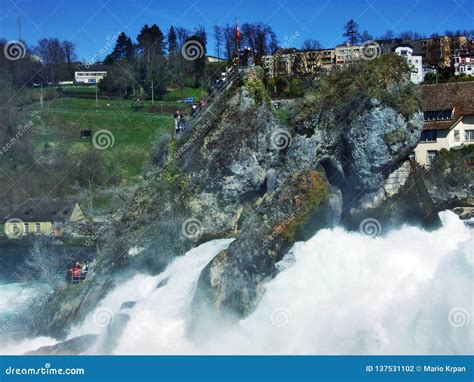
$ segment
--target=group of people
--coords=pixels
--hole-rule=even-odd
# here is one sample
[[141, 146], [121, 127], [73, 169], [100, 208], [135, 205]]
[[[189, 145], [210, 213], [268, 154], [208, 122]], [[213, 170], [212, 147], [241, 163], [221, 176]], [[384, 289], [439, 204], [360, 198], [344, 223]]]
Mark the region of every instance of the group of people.
[[[180, 110], [176, 110], [174, 113], [175, 129], [175, 135], [177, 135], [183, 132], [186, 128], [187, 127], [186, 118], [185, 114]], [[206, 104], [206, 100], [203, 98], [201, 98], [198, 104], [192, 104], [190, 113], [190, 117], [193, 118], [198, 114], [205, 108]]]
[[226, 83], [233, 70], [233, 66], [231, 66], [227, 68], [225, 72], [221, 73], [221, 74], [220, 78], [218, 78], [210, 85], [208, 89], [208, 93], [210, 96], [215, 92], [220, 90]]
[[248, 47], [245, 48], [240, 50], [236, 51], [234, 58], [234, 65], [236, 65], [239, 67], [247, 67], [254, 66], [255, 64], [256, 53], [252, 48]]
[[81, 262], [77, 261], [73, 263], [75, 264], [69, 264], [67, 265], [66, 276], [66, 282], [69, 284], [79, 284], [80, 282], [84, 281], [88, 273], [90, 263], [88, 262], [90, 261]]
[[175, 135], [177, 135], [181, 133], [185, 130], [186, 126], [186, 120], [185, 115], [182, 111], [178, 110], [177, 109], [174, 113], [175, 129]]

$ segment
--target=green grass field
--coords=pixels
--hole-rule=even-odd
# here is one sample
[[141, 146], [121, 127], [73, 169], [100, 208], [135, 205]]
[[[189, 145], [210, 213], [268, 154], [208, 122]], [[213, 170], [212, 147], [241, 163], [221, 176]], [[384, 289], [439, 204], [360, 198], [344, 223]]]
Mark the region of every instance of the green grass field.
[[[172, 114], [175, 109], [188, 110], [190, 106], [178, 101], [188, 97], [199, 97], [201, 89], [185, 88], [171, 91], [160, 101], [155, 101], [153, 107], [150, 100], [145, 101], [142, 107], [137, 110], [132, 109], [132, 100], [99, 98], [97, 105], [95, 99], [67, 97], [58, 97], [44, 103], [42, 108], [38, 101], [30, 105], [29, 109], [34, 128], [32, 131], [38, 150], [48, 149], [65, 152], [67, 157], [71, 157], [76, 153], [82, 152], [93, 146], [92, 138], [81, 138], [81, 130], [91, 130], [93, 134], [101, 130], [108, 130], [112, 134], [114, 145], [102, 151], [101, 156], [106, 167], [113, 164], [120, 174], [120, 184], [129, 185], [137, 182], [142, 178], [144, 165], [148, 159], [151, 147], [158, 136], [167, 133], [172, 134], [174, 127]], [[85, 90], [94, 88], [77, 87]]]

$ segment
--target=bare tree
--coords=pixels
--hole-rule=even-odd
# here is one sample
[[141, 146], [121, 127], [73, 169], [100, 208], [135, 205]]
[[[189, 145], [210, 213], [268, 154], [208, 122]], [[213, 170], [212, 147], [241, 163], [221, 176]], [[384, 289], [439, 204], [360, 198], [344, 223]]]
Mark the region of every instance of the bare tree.
[[76, 58], [75, 49], [75, 44], [70, 41], [66, 41], [68, 40], [62, 42], [62, 48], [64, 52], [66, 62], [69, 76], [72, 78], [74, 74], [73, 71], [72, 62], [77, 59]]
[[319, 41], [312, 39], [305, 39], [303, 43], [301, 49], [304, 50], [317, 50], [321, 49], [321, 45], [319, 42]]
[[43, 61], [43, 64], [49, 68], [48, 75], [48, 81], [56, 82], [58, 77], [57, 70], [57, 66], [66, 62], [66, 56], [63, 47], [60, 41], [56, 38], [45, 38], [38, 41], [37, 52]]
[[21, 271], [21, 276], [26, 280], [34, 280], [33, 285], [40, 289], [55, 290], [65, 285], [66, 265], [73, 260], [71, 255], [66, 251], [53, 251], [50, 242], [51, 238], [38, 236], [34, 238], [33, 245], [26, 257], [24, 265]]
[[224, 42], [224, 31], [222, 27], [218, 25], [215, 25], [213, 29], [216, 51], [217, 57], [220, 58], [221, 56], [221, 49]]

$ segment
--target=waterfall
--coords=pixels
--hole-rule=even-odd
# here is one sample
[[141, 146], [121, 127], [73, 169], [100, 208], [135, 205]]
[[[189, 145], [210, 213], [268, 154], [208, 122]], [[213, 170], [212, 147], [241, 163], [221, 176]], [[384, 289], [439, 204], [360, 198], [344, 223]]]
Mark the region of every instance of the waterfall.
[[[473, 307], [473, 244], [472, 231], [452, 212], [442, 212], [443, 227], [431, 232], [412, 226], [404, 226], [381, 237], [374, 237], [338, 228], [320, 230], [307, 242], [298, 242], [277, 266], [281, 273], [265, 285], [265, 293], [256, 310], [237, 324], [206, 333], [208, 340], [204, 343], [193, 342], [186, 335], [186, 327], [189, 322], [200, 317], [200, 310], [191, 311], [191, 303], [200, 273], [213, 257], [228, 246], [232, 240], [215, 240], [204, 244], [173, 261], [165, 271], [156, 276], [138, 275], [120, 285], [108, 295], [80, 326], [71, 330], [69, 338], [92, 333], [98, 334], [100, 339], [90, 353], [141, 354], [454, 354], [468, 353], [472, 350], [473, 336], [470, 323]], [[210, 321], [208, 327], [214, 329], [215, 323]]]

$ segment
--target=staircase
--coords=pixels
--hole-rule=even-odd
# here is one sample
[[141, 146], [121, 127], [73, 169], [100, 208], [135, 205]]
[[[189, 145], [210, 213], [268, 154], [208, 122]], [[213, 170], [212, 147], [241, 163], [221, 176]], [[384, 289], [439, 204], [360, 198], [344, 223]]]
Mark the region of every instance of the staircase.
[[187, 126], [186, 130], [190, 130], [194, 128], [200, 119], [210, 108], [216, 100], [220, 98], [223, 93], [232, 86], [236, 78], [238, 77], [239, 71], [236, 67], [232, 67], [232, 68], [225, 77], [226, 79], [223, 85], [219, 89], [215, 89], [208, 97], [204, 98], [205, 102], [205, 107], [202, 108], [192, 116], [188, 120]]

